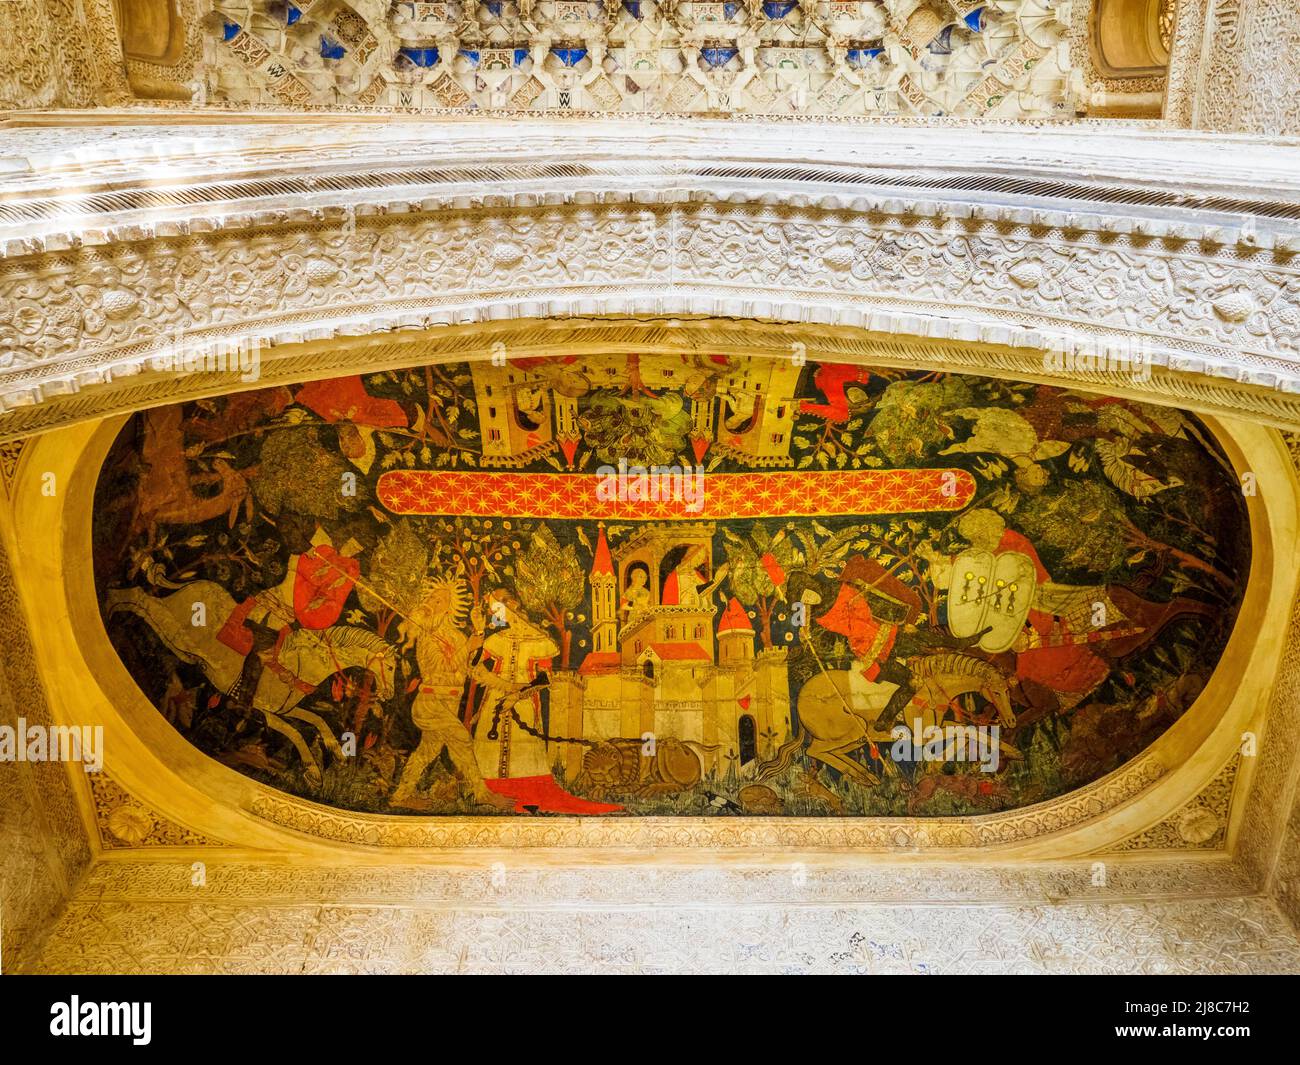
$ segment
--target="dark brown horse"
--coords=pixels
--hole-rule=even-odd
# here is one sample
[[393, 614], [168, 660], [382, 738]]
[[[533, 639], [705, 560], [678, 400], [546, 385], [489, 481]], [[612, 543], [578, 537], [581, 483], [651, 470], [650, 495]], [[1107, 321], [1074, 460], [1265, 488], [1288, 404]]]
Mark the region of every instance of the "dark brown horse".
[[[1214, 617], [1222, 608], [1188, 597], [1176, 597], [1165, 603], [1149, 602], [1122, 585], [1107, 585], [1105, 594], [1124, 616], [1122, 620], [1087, 635], [1088, 646], [1093, 653], [1111, 665], [1147, 646], [1167, 626], [1182, 617]], [[1104, 679], [1085, 692], [1060, 692], [1040, 682], [1023, 678], [1012, 684], [1011, 691], [1016, 704], [1018, 725], [1030, 724], [1039, 719], [1071, 709], [1085, 701]], [[1012, 652], [986, 656], [1011, 676], [1016, 674], [1016, 654]]]

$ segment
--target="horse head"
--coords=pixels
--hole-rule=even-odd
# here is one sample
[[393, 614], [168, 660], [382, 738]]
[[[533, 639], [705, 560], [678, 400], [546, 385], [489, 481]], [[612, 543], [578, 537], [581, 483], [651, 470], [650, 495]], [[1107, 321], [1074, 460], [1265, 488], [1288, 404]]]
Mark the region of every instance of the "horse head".
[[1017, 719], [1011, 704], [1008, 680], [1003, 676], [999, 675], [984, 684], [982, 692], [996, 708], [999, 716], [999, 723], [1003, 728], [1010, 729], [1015, 727]]
[[394, 680], [397, 656], [392, 646], [385, 642], [373, 651], [365, 666], [376, 678], [378, 685], [378, 696], [381, 701], [387, 701], [394, 693]]

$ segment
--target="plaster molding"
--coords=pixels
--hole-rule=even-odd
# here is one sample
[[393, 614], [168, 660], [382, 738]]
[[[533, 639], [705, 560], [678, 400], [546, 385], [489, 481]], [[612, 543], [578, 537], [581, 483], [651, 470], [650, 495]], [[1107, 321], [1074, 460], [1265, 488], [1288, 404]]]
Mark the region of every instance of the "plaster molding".
[[1138, 850], [1155, 850], [1222, 849], [1231, 817], [1231, 809], [1240, 757], [1235, 755], [1206, 787], [1190, 801], [1155, 825], [1128, 838], [1112, 848], [1111, 852]]
[[[1046, 139], [1034, 161], [1053, 174], [1030, 202], [996, 204], [974, 188], [1000, 171], [1001, 151], [1023, 168], [1034, 154], [993, 139], [991, 154], [950, 133], [894, 131], [895, 161], [872, 166], [832, 131], [815, 151], [779, 147], [779, 127], [759, 128], [709, 165], [679, 162], [716, 153], [707, 124], [660, 135], [625, 130], [594, 138], [529, 124], [530, 143], [503, 155], [485, 128], [459, 124], [433, 136], [413, 134], [411, 173], [392, 184], [393, 135], [384, 137], [382, 169], [373, 133], [352, 131], [334, 163], [291, 156], [247, 184], [217, 187], [193, 175], [149, 193], [157, 209], [141, 209], [142, 162], [128, 151], [113, 174], [114, 195], [84, 194], [72, 223], [39, 187], [69, 171], [50, 158], [11, 182], [19, 193], [0, 228], [0, 294], [9, 309], [0, 325], [0, 436], [10, 438], [137, 403], [146, 392], [178, 398], [200, 394], [204, 381], [173, 389], [154, 368], [169, 344], [209, 351], [215, 343], [267, 345], [269, 362], [310, 341], [383, 335], [398, 342], [465, 323], [534, 319], [694, 316], [827, 326], [1021, 355], [1013, 370], [1060, 384], [1080, 379], [1043, 361], [1044, 348], [1090, 353], [1140, 350], [1154, 368], [1149, 380], [1129, 383], [1142, 398], [1191, 406], [1189, 393], [1279, 426], [1300, 427], [1300, 187], [1286, 170], [1288, 151], [1273, 150], [1251, 193], [1225, 215], [1221, 184], [1241, 162], [1218, 155], [1194, 164], [1191, 143], [1170, 142], [1155, 152], [1188, 174], [1188, 194], [1206, 205], [1190, 212], [1113, 200], [1159, 200], [1157, 193], [1078, 173], [1089, 155], [1056, 156], [1068, 142]], [[896, 168], [907, 166], [910, 183], [930, 186], [922, 199], [903, 190]], [[319, 191], [294, 199], [282, 191], [302, 179]], [[252, 165], [238, 139], [225, 165]]]
[[101, 848], [199, 847], [225, 846], [219, 842], [173, 821], [138, 800], [118, 784], [106, 772], [88, 774]]

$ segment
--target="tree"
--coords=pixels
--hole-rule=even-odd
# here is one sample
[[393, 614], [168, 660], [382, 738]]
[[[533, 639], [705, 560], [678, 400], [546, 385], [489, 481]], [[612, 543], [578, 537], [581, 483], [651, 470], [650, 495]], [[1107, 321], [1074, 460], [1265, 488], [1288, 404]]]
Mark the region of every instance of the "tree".
[[403, 465], [411, 467], [478, 465], [478, 430], [473, 426], [476, 403], [472, 393], [472, 375], [466, 368], [431, 365], [416, 369], [387, 371], [370, 377], [371, 386], [390, 391], [400, 390], [411, 421], [409, 428], [387, 427], [377, 435], [385, 450], [379, 463], [384, 470]]
[[1137, 525], [1121, 496], [1106, 484], [1091, 480], [1069, 482], [1051, 496], [1040, 497], [1037, 504], [1018, 516], [1024, 530], [1034, 541], [1059, 550], [1068, 565], [1097, 573], [1106, 579], [1123, 575], [1130, 560], [1125, 557], [1134, 549], [1169, 558], [1180, 566], [1209, 577], [1230, 590], [1236, 586], [1232, 578], [1202, 559], [1152, 536]]
[[512, 572], [508, 559], [521, 547], [520, 537], [529, 531], [529, 524], [496, 519], [464, 518], [454, 521], [443, 518], [431, 523], [429, 535], [433, 567], [463, 575], [469, 584], [475, 608], [482, 603], [482, 584], [485, 577], [500, 582]]
[[568, 627], [572, 612], [582, 600], [586, 583], [586, 574], [575, 545], [561, 546], [547, 524], [541, 524], [517, 559], [515, 567], [515, 590], [522, 604], [530, 611], [542, 615], [558, 634], [561, 650], [560, 668], [568, 669], [572, 634]]
[[428, 570], [429, 558], [422, 540], [408, 520], [397, 520], [370, 556], [365, 586], [357, 584], [357, 595], [363, 609], [375, 615], [377, 633], [385, 638], [388, 629], [398, 615], [408, 615], [417, 605], [421, 582]]
[[262, 446], [258, 476], [250, 480], [257, 503], [268, 513], [276, 517], [283, 512], [311, 517], [320, 520], [337, 518], [341, 511], [356, 510], [362, 497], [362, 483], [358, 484], [358, 495], [344, 495], [342, 475], [352, 469], [340, 455], [322, 445], [316, 426], [286, 428], [270, 433]]
[[757, 522], [752, 528], [748, 538], [743, 538], [724, 527], [728, 565], [728, 578], [733, 594], [743, 605], [757, 609], [760, 622], [760, 638], [764, 649], [772, 649], [771, 620], [777, 603], [785, 598], [786, 573], [801, 561], [801, 557], [783, 528], [774, 533]]
[[638, 395], [624, 398], [606, 393], [599, 393], [592, 396], [579, 421], [585, 440], [602, 462], [615, 466], [621, 458], [631, 465], [671, 465], [685, 449], [691, 420], [680, 395], [671, 393], [658, 397]]
[[918, 464], [942, 444], [953, 439], [953, 432], [946, 418], [947, 412], [970, 405], [972, 396], [969, 385], [958, 377], [948, 376], [935, 382], [896, 381], [886, 389], [876, 404], [876, 413], [867, 430], [885, 459], [896, 465]]

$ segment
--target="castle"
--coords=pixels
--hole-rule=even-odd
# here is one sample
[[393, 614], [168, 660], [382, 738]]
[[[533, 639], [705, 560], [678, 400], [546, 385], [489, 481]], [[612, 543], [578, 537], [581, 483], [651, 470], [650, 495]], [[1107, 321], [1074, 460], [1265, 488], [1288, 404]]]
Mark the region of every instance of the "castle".
[[[671, 523], [644, 526], [612, 552], [603, 525], [599, 529], [590, 576], [592, 647], [576, 672], [553, 678], [551, 697], [552, 730], [589, 739], [672, 737], [694, 743], [705, 770], [725, 771], [771, 755], [790, 733], [790, 697], [784, 648], [755, 651], [755, 630], [742, 605], [733, 596], [718, 618], [714, 601], [717, 585], [712, 555], [713, 523]], [[581, 767], [582, 747], [571, 745], [564, 749], [564, 771], [571, 779]]]
[[[696, 743], [705, 770], [735, 768], [774, 752], [790, 732], [790, 701], [784, 648], [755, 652], [755, 629], [741, 604], [733, 597], [718, 618], [712, 523], [646, 524], [619, 546], [616, 560], [601, 525], [591, 572], [591, 648], [576, 672], [555, 674], [551, 683], [551, 733], [588, 739], [671, 737]], [[793, 360], [662, 355], [593, 360], [580, 357], [514, 359], [502, 365], [479, 361], [471, 365], [485, 467], [519, 468], [539, 457], [559, 453], [571, 469], [579, 440], [578, 398], [595, 389], [680, 392], [691, 416], [690, 442], [697, 464], [711, 451], [738, 458], [753, 468], [791, 466], [791, 435], [799, 407], [795, 395], [803, 365]], [[571, 778], [581, 769], [582, 745], [561, 746], [565, 774]]]
[[638, 389], [681, 393], [691, 416], [690, 442], [697, 464], [711, 451], [739, 459], [753, 467], [791, 467], [790, 442], [798, 407], [795, 395], [803, 364], [793, 359], [704, 357], [661, 355], [629, 355], [624, 363], [614, 360], [588, 360], [578, 356], [556, 359], [530, 358], [512, 360], [502, 365], [484, 362], [471, 363], [484, 467], [520, 468], [539, 456], [559, 451], [571, 469], [580, 435], [578, 424], [578, 399], [592, 389]]

